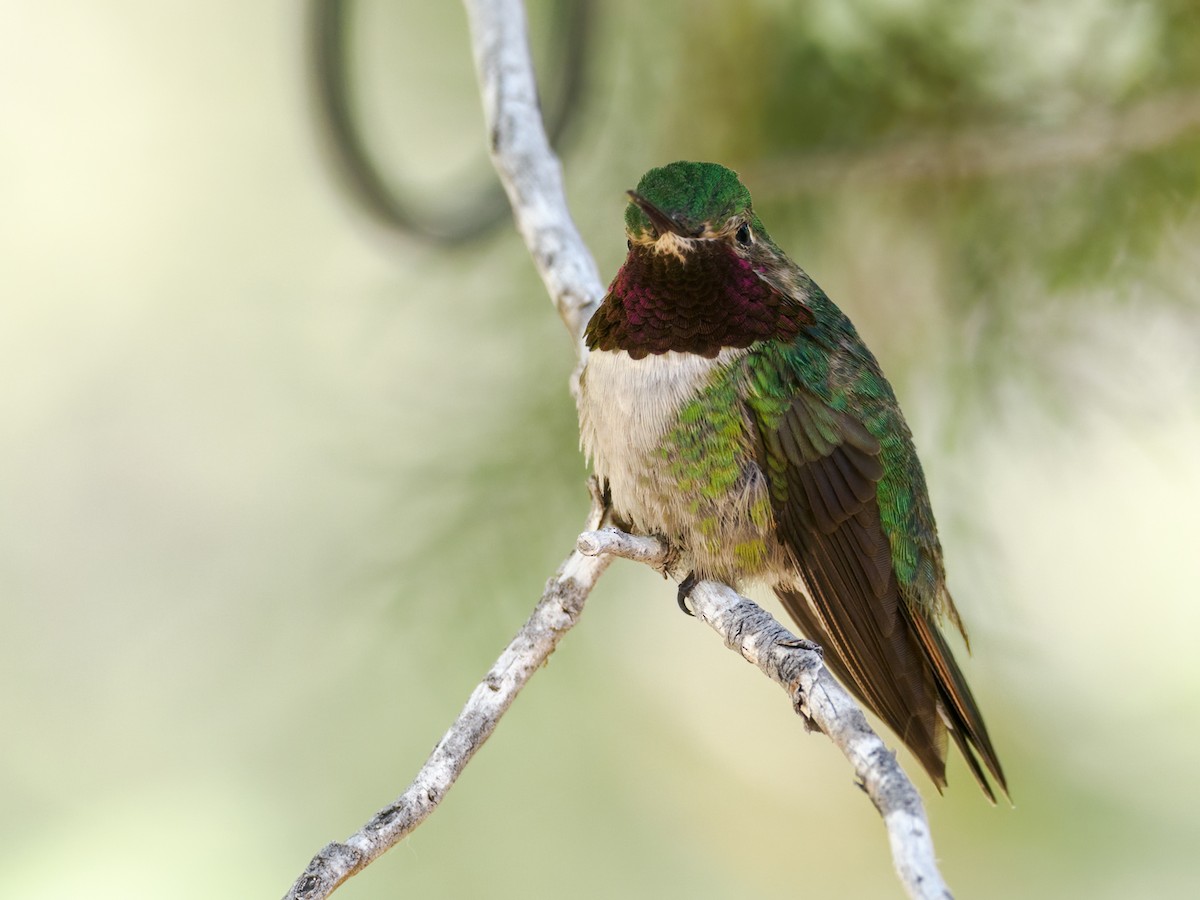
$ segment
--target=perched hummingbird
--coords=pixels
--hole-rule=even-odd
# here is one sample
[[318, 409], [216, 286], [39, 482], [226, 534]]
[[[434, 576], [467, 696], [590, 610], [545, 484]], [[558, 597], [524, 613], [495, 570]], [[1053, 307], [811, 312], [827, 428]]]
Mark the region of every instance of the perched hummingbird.
[[663, 537], [677, 554], [681, 603], [697, 580], [713, 579], [735, 586], [754, 580], [770, 583], [804, 634], [822, 645], [829, 668], [911, 748], [939, 789], [944, 788], [948, 731], [988, 798], [995, 799], [983, 767], [1006, 792], [1005, 778], [976, 702], [938, 627], [946, 617], [967, 637], [945, 583], [942, 553], [921, 465], [893, 390], [848, 318], [770, 238], [735, 172], [714, 163], [678, 162], [647, 172], [633, 192], [625, 215], [628, 254], [588, 327], [579, 403], [582, 445], [610, 496], [614, 519], [631, 531]]

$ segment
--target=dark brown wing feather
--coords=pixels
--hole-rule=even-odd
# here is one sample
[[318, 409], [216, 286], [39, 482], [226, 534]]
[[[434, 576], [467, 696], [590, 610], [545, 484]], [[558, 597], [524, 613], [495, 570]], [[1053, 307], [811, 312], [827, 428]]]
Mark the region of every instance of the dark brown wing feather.
[[937, 627], [903, 601], [893, 569], [890, 544], [881, 522], [876, 487], [883, 474], [879, 443], [855, 420], [831, 410], [814, 397], [800, 395], [773, 429], [758, 428], [760, 463], [784, 489], [775, 491], [776, 534], [794, 557], [808, 594], [785, 588], [776, 589], [784, 605], [806, 635], [822, 645], [829, 668], [890, 726], [913, 752], [940, 790], [945, 784], [947, 726], [988, 798], [995, 799], [975, 752], [1003, 788], [1005, 780], [979, 711], [962, 675]]

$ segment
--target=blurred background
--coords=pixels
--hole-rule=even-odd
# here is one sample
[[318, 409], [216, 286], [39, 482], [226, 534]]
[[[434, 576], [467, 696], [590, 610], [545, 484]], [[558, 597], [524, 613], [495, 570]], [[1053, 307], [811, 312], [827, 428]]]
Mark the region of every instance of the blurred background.
[[[497, 217], [464, 15], [458, 4], [359, 0], [341, 20], [328, 3], [7, 3], [0, 38], [0, 511], [0, 760], [0, 896], [27, 898], [279, 897], [321, 845], [346, 836], [404, 788], [571, 548], [588, 506], [568, 378], [573, 350], [504, 211]], [[720, 160], [741, 172], [771, 233], [852, 316], [895, 384], [922, 453], [943, 536], [952, 588], [974, 639], [966, 667], [1009, 775], [1016, 807], [989, 807], [956, 758], [944, 798], [918, 773], [947, 880], [959, 897], [1194, 897], [1200, 892], [1198, 815], [1200, 503], [1200, 14], [1191, 0], [873, 0], [617, 3], [530, 6], [545, 104], [565, 114], [560, 144], [572, 209], [607, 281], [624, 255], [623, 194], [647, 168], [680, 158]], [[433, 817], [400, 847], [342, 888], [338, 897], [899, 897], [881, 823], [831, 744], [805, 732], [779, 691], [675, 607], [673, 587], [645, 568], [615, 563], [571, 632]]]

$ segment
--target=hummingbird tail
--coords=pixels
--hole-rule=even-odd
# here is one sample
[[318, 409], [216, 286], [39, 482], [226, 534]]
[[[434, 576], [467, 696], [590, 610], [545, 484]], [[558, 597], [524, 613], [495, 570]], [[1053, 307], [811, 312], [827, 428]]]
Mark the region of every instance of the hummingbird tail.
[[895, 622], [888, 639], [869, 642], [871, 650], [864, 652], [862, 643], [847, 639], [864, 633], [844, 608], [817, 590], [812, 601], [802, 592], [780, 587], [775, 592], [805, 635], [823, 646], [826, 664], [833, 674], [896, 733], [918, 759], [940, 792], [946, 785], [947, 735], [952, 736], [984, 793], [994, 804], [996, 796], [984, 772], [984, 766], [1007, 795], [1005, 778], [976, 703], [941, 633], [921, 616], [912, 616], [898, 597], [890, 606]]

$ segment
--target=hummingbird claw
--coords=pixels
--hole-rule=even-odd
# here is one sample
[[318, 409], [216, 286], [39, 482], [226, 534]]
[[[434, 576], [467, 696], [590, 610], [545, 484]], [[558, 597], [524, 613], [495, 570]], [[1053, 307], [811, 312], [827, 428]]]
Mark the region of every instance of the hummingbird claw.
[[671, 578], [677, 567], [680, 557], [680, 553], [678, 549], [664, 534], [657, 532], [651, 535], [660, 541], [665, 549], [665, 553], [661, 563], [655, 566], [665, 579]]
[[685, 578], [679, 583], [677, 594], [677, 603], [681, 611], [690, 616], [694, 616], [694, 613], [688, 605], [688, 598], [691, 592], [695, 587], [699, 580], [694, 572], [689, 572]]

